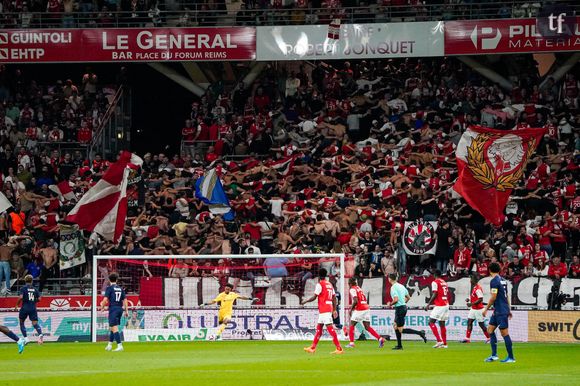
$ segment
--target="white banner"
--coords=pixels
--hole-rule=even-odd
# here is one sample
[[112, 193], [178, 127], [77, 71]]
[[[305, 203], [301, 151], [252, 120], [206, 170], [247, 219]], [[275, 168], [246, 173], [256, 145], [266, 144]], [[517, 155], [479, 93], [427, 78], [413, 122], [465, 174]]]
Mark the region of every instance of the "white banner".
[[216, 335], [217, 329], [198, 328], [196, 329], [181, 329], [177, 330], [173, 329], [125, 329], [123, 333], [124, 341], [131, 342], [162, 342], [173, 341], [177, 342], [188, 341], [203, 341], [212, 340]]
[[340, 25], [339, 39], [330, 39], [328, 25], [257, 27], [257, 60], [261, 61], [280, 60], [307, 60], [340, 59], [389, 58], [443, 56], [444, 51], [443, 22], [418, 22], [414, 23], [406, 23], [346, 24]]
[[[449, 315], [449, 319], [446, 324], [447, 334], [447, 340], [452, 341], [459, 341], [465, 338], [467, 323], [468, 310], [450, 310]], [[391, 309], [387, 310], [371, 310], [371, 325], [380, 335], [386, 335], [395, 336], [394, 330], [392, 325], [394, 321], [394, 310]], [[510, 328], [510, 335], [513, 341], [520, 342], [528, 342], [528, 311], [512, 311], [513, 317], [509, 322]], [[427, 336], [430, 341], [435, 339], [428, 325], [429, 319], [430, 311], [418, 310], [409, 310], [405, 319], [405, 327], [418, 330], [425, 330]], [[472, 341], [483, 341], [485, 338], [479, 326], [474, 322], [473, 332], [471, 338]], [[420, 336], [404, 334], [404, 340], [420, 340]], [[485, 320], [486, 326], [492, 314], [491, 310]]]
[[[317, 321], [318, 311], [312, 308], [302, 309], [239, 309], [234, 311], [232, 320], [222, 335], [223, 339], [257, 339], [276, 340], [309, 340], [313, 337]], [[160, 341], [209, 340], [218, 327], [217, 310], [145, 310], [144, 315], [144, 330], [124, 330], [125, 339], [135, 341]], [[447, 324], [447, 336], [449, 341], [458, 341], [464, 339], [467, 325], [468, 310], [451, 310]], [[394, 310], [371, 309], [371, 325], [381, 335], [395, 336], [392, 325], [394, 321]], [[514, 341], [523, 342], [528, 341], [528, 311], [513, 311], [513, 317], [510, 321], [510, 335]], [[426, 331], [428, 336], [432, 336], [428, 324], [430, 312], [419, 310], [408, 310], [405, 327]], [[485, 339], [481, 329], [475, 324], [471, 340], [478, 341]], [[417, 336], [406, 335], [405, 339], [421, 339]], [[339, 336], [341, 340], [347, 339], [341, 332]], [[331, 339], [326, 332], [322, 339]], [[491, 312], [486, 320], [487, 325]]]
[[59, 245], [60, 269], [63, 270], [71, 268], [86, 263], [84, 240], [78, 225], [70, 225], [60, 224], [60, 238]]
[[424, 221], [422, 218], [415, 221], [406, 221], [402, 238], [402, 244], [407, 254], [417, 255], [430, 254], [435, 254], [437, 243], [436, 235], [435, 233], [437, 229], [438, 223], [437, 221]]
[[[234, 309], [233, 317], [228, 326], [222, 335], [223, 339], [248, 339], [251, 331], [254, 336], [256, 331], [260, 331], [279, 330], [295, 330], [314, 329], [317, 319], [317, 310], [313, 308], [297, 309]], [[145, 310], [143, 316], [143, 330], [158, 329], [169, 331], [199, 329], [215, 330], [219, 325], [218, 320], [218, 309], [180, 310]]]

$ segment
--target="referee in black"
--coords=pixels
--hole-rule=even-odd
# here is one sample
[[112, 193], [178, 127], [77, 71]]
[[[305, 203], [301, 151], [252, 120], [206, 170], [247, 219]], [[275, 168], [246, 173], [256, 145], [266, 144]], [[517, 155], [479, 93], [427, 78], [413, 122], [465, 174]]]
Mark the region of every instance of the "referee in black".
[[427, 342], [426, 335], [424, 330], [420, 331], [408, 328], [404, 328], [405, 321], [405, 317], [407, 313], [407, 308], [406, 303], [410, 298], [408, 290], [401, 284], [397, 282], [397, 276], [394, 272], [388, 275], [388, 279], [391, 285], [390, 295], [392, 300], [391, 304], [394, 306], [395, 312], [395, 317], [394, 328], [397, 340], [397, 346], [393, 347], [393, 350], [402, 350], [402, 333], [419, 335], [423, 339], [425, 343]]

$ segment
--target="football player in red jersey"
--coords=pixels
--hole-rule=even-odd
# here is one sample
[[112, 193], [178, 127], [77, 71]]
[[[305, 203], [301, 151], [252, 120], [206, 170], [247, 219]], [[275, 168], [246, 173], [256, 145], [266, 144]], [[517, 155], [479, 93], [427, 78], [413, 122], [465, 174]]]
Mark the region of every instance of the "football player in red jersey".
[[349, 292], [351, 300], [350, 318], [349, 337], [350, 343], [346, 346], [349, 348], [355, 348], [354, 337], [354, 328], [357, 323], [362, 323], [366, 331], [367, 331], [379, 341], [379, 348], [384, 347], [384, 338], [379, 335], [370, 325], [370, 309], [365, 295], [361, 288], [357, 284], [357, 280], [354, 276], [349, 279], [349, 284], [350, 288]]
[[315, 336], [314, 336], [312, 345], [309, 347], [305, 347], [304, 350], [309, 353], [315, 353], [317, 344], [322, 334], [323, 327], [324, 325], [331, 336], [336, 348], [336, 350], [330, 354], [343, 354], [343, 350], [338, 339], [338, 337], [333, 325], [333, 318], [337, 318], [338, 314], [336, 310], [337, 302], [333, 285], [326, 280], [327, 274], [327, 270], [323, 268], [318, 271], [319, 283], [316, 284], [314, 295], [307, 299], [301, 301], [301, 305], [311, 302], [318, 298], [318, 305], [319, 313]]
[[[433, 303], [434, 305], [433, 309], [430, 315], [429, 325], [437, 341], [433, 348], [447, 348], [446, 332], [446, 328], [445, 324], [449, 317], [448, 285], [441, 277], [441, 270], [436, 270], [434, 274], [435, 279], [432, 283], [432, 295], [429, 301], [425, 307], [426, 312]], [[441, 333], [439, 334], [435, 322], [439, 322]]]
[[486, 343], [489, 343], [489, 336], [484, 321], [485, 319], [482, 314], [482, 311], [484, 307], [483, 298], [483, 288], [478, 284], [479, 276], [476, 272], [471, 275], [472, 292], [471, 290], [470, 298], [466, 299], [467, 304], [470, 309], [468, 316], [468, 324], [466, 332], [466, 337], [461, 343], [470, 343], [474, 321], [477, 321], [486, 338]]

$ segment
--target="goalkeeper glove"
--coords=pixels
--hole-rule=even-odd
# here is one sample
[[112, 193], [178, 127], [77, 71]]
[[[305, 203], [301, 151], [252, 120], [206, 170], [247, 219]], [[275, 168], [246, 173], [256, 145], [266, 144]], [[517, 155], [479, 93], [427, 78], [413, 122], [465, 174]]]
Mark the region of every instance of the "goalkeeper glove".
[[252, 303], [254, 303], [260, 300], [258, 299], [260, 298], [253, 298], [251, 299]]

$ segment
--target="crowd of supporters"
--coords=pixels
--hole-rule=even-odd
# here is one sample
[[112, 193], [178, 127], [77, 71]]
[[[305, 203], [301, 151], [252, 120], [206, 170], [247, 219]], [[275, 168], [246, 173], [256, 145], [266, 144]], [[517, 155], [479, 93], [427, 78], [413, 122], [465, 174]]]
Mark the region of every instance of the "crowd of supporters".
[[224, 0], [195, 2], [168, 0], [10, 0], [0, 1], [0, 28], [33, 28], [37, 27], [90, 28], [115, 27], [200, 26], [211, 26], [232, 24], [243, 25], [326, 24], [332, 19], [339, 18], [348, 23], [371, 23], [376, 22], [508, 18], [536, 17], [540, 9], [540, 2], [515, 1], [511, 2], [489, 1], [435, 0], [387, 0], [367, 1], [345, 0], [281, 0], [230, 2]]
[[[236, 276], [251, 279], [257, 276], [288, 277], [299, 288], [322, 263], [334, 277], [339, 273], [336, 260], [260, 258], [259, 254], [333, 252], [346, 252], [346, 276], [383, 277], [390, 273], [429, 275], [437, 267], [453, 278], [474, 271], [486, 276], [488, 263], [498, 260], [506, 277], [545, 276], [557, 279], [579, 276], [580, 200], [578, 193], [578, 156], [580, 152], [578, 66], [561, 81], [548, 80], [547, 87], [539, 88], [540, 81], [534, 65], [512, 78], [514, 89], [507, 91], [483, 79], [455, 59], [344, 62], [297, 68], [297, 73], [269, 65], [252, 86], [241, 84], [229, 93], [220, 86], [210, 87], [205, 96], [194, 102], [181, 134], [189, 150], [183, 154], [143, 154], [143, 168], [132, 172], [128, 191], [129, 213], [122, 242], [117, 245], [86, 233], [89, 261], [92, 254], [165, 255], [223, 254], [220, 260], [177, 260], [172, 264], [152, 260], [131, 268], [146, 276]], [[66, 133], [70, 125], [79, 131], [85, 123], [93, 126], [107, 100], [94, 75], [88, 74], [78, 87], [69, 81], [48, 87], [11, 76], [3, 78], [0, 89], [2, 137], [2, 191], [14, 207], [0, 217], [0, 231], [6, 245], [0, 246], [0, 261], [9, 263], [14, 276], [21, 277], [25, 271], [42, 278], [91, 274], [88, 266], [58, 272], [58, 223], [75, 204], [49, 189], [50, 184], [66, 180], [78, 198], [100, 178], [111, 162], [97, 155], [89, 164], [80, 154], [54, 151], [48, 154], [39, 137], [29, 137], [30, 127], [39, 127], [37, 136], [56, 127]], [[457, 176], [455, 148], [465, 128], [473, 123], [508, 131], [541, 126], [548, 130], [506, 207], [506, 222], [494, 228], [450, 189]], [[195, 180], [215, 167], [235, 212], [235, 221], [225, 221], [194, 196]], [[432, 255], [407, 255], [400, 244], [405, 221], [419, 219], [438, 221], [436, 254]], [[98, 268], [103, 277], [112, 270], [127, 270], [105, 260]], [[233, 261], [226, 256], [230, 254], [252, 254], [255, 259]], [[78, 96], [76, 111], [70, 104]], [[75, 139], [73, 131], [63, 138]]]
[[[548, 276], [553, 278], [578, 277], [580, 202], [577, 192], [580, 116], [578, 112], [579, 84], [572, 72], [559, 84], [550, 79], [541, 91], [537, 71], [533, 65], [512, 78], [515, 86], [509, 92], [489, 83], [454, 59], [345, 62], [336, 67], [322, 63], [308, 71], [302, 67], [295, 73], [269, 67], [249, 91], [243, 84], [229, 96], [210, 89], [200, 103], [195, 103], [182, 131], [184, 142], [198, 144], [198, 150], [211, 143], [203, 159], [199, 153], [172, 160], [179, 178], [159, 158], [146, 167], [166, 181], [181, 184], [185, 170], [199, 176], [207, 167], [217, 167], [241, 224], [230, 229], [199, 204], [189, 218], [197, 221], [184, 227], [195, 239], [188, 247], [197, 253], [236, 253], [263, 252], [345, 252], [351, 258], [347, 264], [347, 275], [366, 277], [384, 276], [391, 272], [427, 274], [437, 267], [452, 277], [475, 271], [485, 277], [489, 262], [499, 261], [505, 277]], [[454, 150], [465, 127], [475, 124], [503, 130], [542, 127], [548, 130], [506, 209], [507, 219], [502, 227], [494, 228], [449, 189], [457, 176]], [[436, 255], [407, 255], [400, 242], [405, 220], [439, 220]], [[187, 194], [176, 191], [169, 199], [187, 202]], [[198, 229], [199, 222], [211, 224], [206, 232]], [[218, 237], [205, 240], [198, 235]]]
[[[90, 181], [78, 177], [90, 172], [95, 177], [103, 174], [98, 168], [98, 158], [92, 165], [87, 162], [88, 147], [94, 131], [98, 128], [115, 90], [99, 86], [97, 75], [89, 68], [80, 80], [58, 80], [50, 84], [40, 84], [19, 68], [0, 65], [0, 191], [13, 206], [0, 216], [0, 235], [3, 244], [0, 248], [0, 288], [4, 294], [9, 278], [21, 279], [28, 273], [41, 280], [41, 288], [49, 277], [58, 277], [58, 222], [66, 214], [53, 185], [61, 181], [71, 181], [80, 195], [90, 187]], [[69, 272], [64, 275], [78, 275], [79, 272]]]

